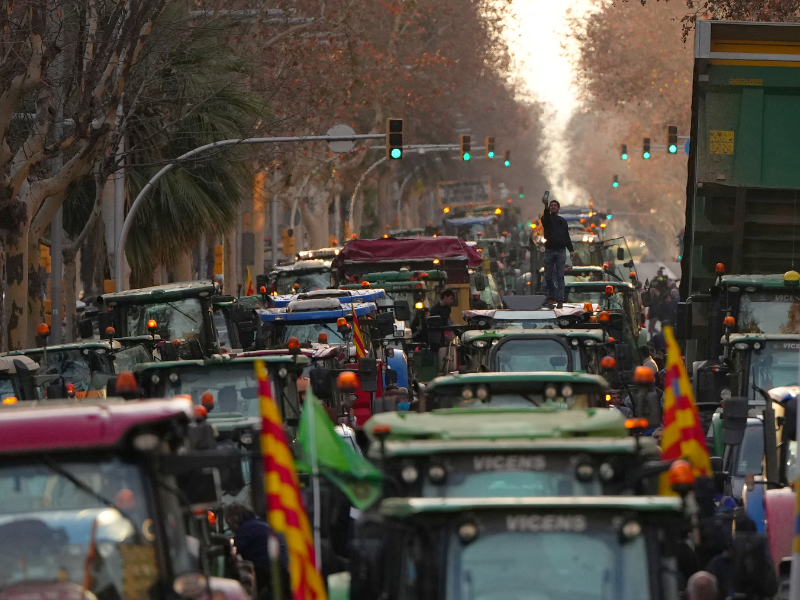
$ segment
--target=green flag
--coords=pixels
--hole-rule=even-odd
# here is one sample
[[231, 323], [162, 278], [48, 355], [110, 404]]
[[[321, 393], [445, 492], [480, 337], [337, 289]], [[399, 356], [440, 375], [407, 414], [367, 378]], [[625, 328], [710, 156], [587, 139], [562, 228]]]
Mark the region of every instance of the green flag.
[[[383, 477], [379, 470], [357, 453], [347, 441], [337, 434], [329, 417], [323, 406], [319, 403], [309, 385], [307, 392], [298, 432], [298, 439], [302, 448], [303, 455], [297, 462], [298, 471], [311, 472], [311, 450], [313, 442], [316, 451], [319, 473], [339, 488], [357, 509], [363, 510], [369, 507], [380, 497]], [[311, 419], [313, 419], [314, 441], [311, 435]]]

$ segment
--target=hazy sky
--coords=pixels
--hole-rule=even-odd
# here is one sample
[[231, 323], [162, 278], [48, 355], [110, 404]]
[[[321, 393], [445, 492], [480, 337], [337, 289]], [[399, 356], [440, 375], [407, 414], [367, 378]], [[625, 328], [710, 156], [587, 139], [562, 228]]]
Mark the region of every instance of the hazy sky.
[[547, 136], [551, 151], [545, 164], [545, 169], [554, 188], [551, 193], [563, 201], [572, 202], [576, 192], [574, 188], [567, 190], [556, 184], [562, 173], [560, 168], [565, 152], [562, 136], [567, 121], [576, 104], [575, 91], [572, 87], [572, 72], [570, 60], [561, 45], [567, 44], [568, 24], [566, 19], [569, 11], [574, 15], [583, 13], [592, 6], [591, 0], [515, 0], [513, 7], [516, 18], [510, 21], [509, 42], [517, 64], [518, 74], [537, 97], [547, 104], [547, 108], [552, 117], [547, 124]]

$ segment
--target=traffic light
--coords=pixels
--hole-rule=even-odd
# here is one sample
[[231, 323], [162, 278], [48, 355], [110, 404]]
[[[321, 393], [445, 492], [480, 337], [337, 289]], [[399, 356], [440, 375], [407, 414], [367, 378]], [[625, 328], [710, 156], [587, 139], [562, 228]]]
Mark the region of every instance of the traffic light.
[[613, 177], [612, 187], [617, 188], [619, 187], [618, 177], [619, 176], [615, 175]]
[[504, 166], [506, 167], [510, 167], [510, 150], [506, 150], [505, 152], [504, 150]]
[[386, 158], [390, 160], [401, 159], [403, 154], [403, 119], [386, 118]]
[[460, 139], [461, 139], [460, 146], [461, 144], [461, 157], [463, 161], [469, 161], [471, 158], [471, 135], [462, 134]]
[[520, 186], [519, 189], [519, 198], [524, 198], [524, 191], [522, 186]]
[[214, 268], [214, 274], [219, 275], [223, 274], [223, 261], [224, 249], [223, 245], [215, 245], [214, 248], [215, 261]]
[[651, 157], [650, 148], [650, 139], [651, 138], [647, 137], [643, 139], [643, 152], [642, 156], [644, 159], [648, 159]]
[[283, 254], [287, 256], [291, 256], [295, 254], [295, 239], [293, 236], [293, 228], [288, 228], [283, 230], [282, 241], [282, 250]]
[[612, 215], [611, 213], [607, 213], [606, 218], [608, 220], [612, 219]]
[[494, 137], [488, 135], [485, 142], [487, 159], [494, 159], [495, 155], [495, 146]]
[[626, 160], [628, 159], [627, 146], [628, 145], [623, 144], [621, 148], [621, 160]]
[[668, 153], [673, 154], [677, 153], [678, 148], [677, 143], [678, 143], [677, 130], [677, 126], [668, 126], [668, 142], [667, 149]]

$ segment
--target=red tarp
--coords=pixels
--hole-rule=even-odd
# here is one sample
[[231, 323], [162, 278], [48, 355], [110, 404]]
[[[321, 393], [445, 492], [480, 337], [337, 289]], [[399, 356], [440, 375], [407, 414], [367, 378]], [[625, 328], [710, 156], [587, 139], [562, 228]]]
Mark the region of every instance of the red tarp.
[[373, 240], [354, 240], [347, 243], [339, 254], [333, 261], [333, 268], [340, 268], [347, 264], [367, 262], [406, 261], [417, 261], [429, 259], [450, 260], [466, 260], [469, 267], [478, 268], [482, 262], [481, 255], [473, 248], [457, 237], [420, 237], [418, 238], [385, 238]]

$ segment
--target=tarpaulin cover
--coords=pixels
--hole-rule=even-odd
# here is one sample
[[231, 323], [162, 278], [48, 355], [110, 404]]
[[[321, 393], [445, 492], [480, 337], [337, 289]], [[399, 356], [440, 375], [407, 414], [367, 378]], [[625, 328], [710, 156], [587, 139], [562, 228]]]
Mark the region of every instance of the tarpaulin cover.
[[333, 268], [339, 268], [349, 263], [395, 261], [410, 261], [432, 259], [436, 258], [440, 260], [466, 260], [469, 266], [475, 268], [480, 266], [482, 261], [481, 255], [473, 248], [457, 237], [436, 237], [394, 238], [390, 237], [374, 240], [353, 240], [346, 244], [340, 253], [333, 261]]

